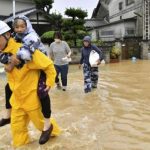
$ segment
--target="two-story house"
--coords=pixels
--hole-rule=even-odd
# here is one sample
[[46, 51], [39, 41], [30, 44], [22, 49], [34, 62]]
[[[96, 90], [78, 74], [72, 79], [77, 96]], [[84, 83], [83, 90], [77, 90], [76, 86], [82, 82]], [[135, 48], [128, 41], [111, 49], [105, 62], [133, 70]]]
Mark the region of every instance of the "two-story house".
[[137, 57], [140, 57], [140, 44], [139, 40], [141, 40], [143, 35], [143, 0], [99, 0], [99, 1], [96, 8], [94, 9], [93, 13], [92, 18], [98, 19], [99, 18], [105, 20], [107, 23], [101, 25], [100, 23], [98, 27], [98, 25], [93, 28], [90, 29], [91, 34], [93, 40], [100, 39], [103, 41], [115, 41], [117, 38], [126, 44], [122, 44], [126, 47], [123, 48], [122, 57], [124, 59], [126, 59], [134, 55]]
[[[91, 30], [92, 36], [93, 39], [97, 37], [97, 32], [99, 32], [99, 38], [105, 41], [112, 41], [116, 39], [116, 38], [120, 38], [121, 39], [125, 37], [138, 36], [136, 37], [142, 36], [142, 17], [141, 19], [142, 11], [142, 0], [111, 0], [107, 1], [103, 0], [99, 0], [99, 2], [96, 8], [97, 9], [94, 9], [92, 18], [102, 18], [108, 22], [104, 25], [100, 25]], [[107, 9], [107, 11], [102, 8], [102, 6], [103, 8], [105, 3], [105, 9]], [[101, 6], [99, 6], [100, 4], [101, 2]]]

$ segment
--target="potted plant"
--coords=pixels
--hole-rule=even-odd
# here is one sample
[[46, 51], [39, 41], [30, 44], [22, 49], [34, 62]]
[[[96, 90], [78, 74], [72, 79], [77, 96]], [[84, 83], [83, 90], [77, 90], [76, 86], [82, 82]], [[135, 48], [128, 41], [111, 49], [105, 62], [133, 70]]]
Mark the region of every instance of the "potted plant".
[[121, 54], [121, 49], [115, 46], [113, 46], [110, 52], [110, 61], [111, 63], [118, 62], [119, 62], [119, 57]]

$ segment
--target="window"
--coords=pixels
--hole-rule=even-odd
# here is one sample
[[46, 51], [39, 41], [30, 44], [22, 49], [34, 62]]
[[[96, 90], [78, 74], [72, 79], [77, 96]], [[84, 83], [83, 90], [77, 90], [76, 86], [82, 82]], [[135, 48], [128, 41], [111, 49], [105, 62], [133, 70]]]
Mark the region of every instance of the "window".
[[136, 0], [126, 0], [126, 6], [133, 4], [135, 1]]
[[107, 31], [101, 31], [101, 35], [104, 35], [102, 36], [107, 35], [114, 35], [114, 31], [113, 30], [109, 30]]
[[120, 2], [119, 5], [119, 10], [122, 10], [123, 8], [123, 2]]
[[132, 28], [126, 28], [126, 30], [125, 35], [128, 36], [134, 36], [135, 34], [135, 30]]

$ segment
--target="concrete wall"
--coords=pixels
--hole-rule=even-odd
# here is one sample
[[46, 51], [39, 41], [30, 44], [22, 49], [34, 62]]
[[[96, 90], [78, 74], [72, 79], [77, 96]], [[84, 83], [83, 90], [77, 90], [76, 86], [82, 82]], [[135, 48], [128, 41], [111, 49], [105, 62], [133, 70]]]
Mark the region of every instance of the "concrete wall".
[[148, 58], [149, 55], [148, 56], [149, 53], [149, 47], [150, 45], [148, 41], [145, 41], [141, 42], [142, 51], [141, 56], [142, 59], [149, 59], [149, 56]]
[[[82, 48], [71, 48], [72, 52], [71, 59], [72, 57], [72, 62], [70, 63], [75, 64], [76, 64], [80, 62], [81, 55], [81, 51], [79, 50]], [[110, 61], [110, 52], [108, 47], [105, 47], [103, 50], [104, 59], [106, 63], [109, 63]]]
[[[80, 62], [81, 54], [81, 47], [73, 47], [71, 48], [72, 52], [71, 58], [72, 58], [71, 64], [78, 64]], [[106, 63], [109, 63], [110, 61], [110, 47], [106, 47], [104, 48], [103, 49], [104, 59]], [[49, 45], [45, 44], [45, 47], [48, 53], [49, 47]]]

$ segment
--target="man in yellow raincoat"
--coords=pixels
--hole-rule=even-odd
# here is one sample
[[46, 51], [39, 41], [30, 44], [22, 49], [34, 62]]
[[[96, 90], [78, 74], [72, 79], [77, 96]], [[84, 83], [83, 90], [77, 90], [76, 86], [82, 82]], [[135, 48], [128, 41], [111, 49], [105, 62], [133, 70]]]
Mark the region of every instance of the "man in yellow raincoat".
[[[8, 82], [11, 90], [12, 90], [12, 95], [10, 101], [12, 107], [11, 118], [11, 128], [13, 141], [13, 145], [16, 147], [29, 143], [30, 141], [27, 128], [30, 121], [34, 124], [36, 128], [42, 131], [43, 127], [43, 117], [40, 104], [39, 99], [37, 95], [38, 79], [39, 81], [40, 69], [42, 69], [45, 73], [47, 78], [46, 83], [47, 87], [51, 87], [53, 86], [55, 82], [55, 78], [56, 74], [53, 63], [51, 60], [38, 50], [37, 49], [33, 55], [33, 60], [24, 65], [21, 69], [17, 69], [16, 67], [9, 73], [7, 73]], [[5, 23], [2, 21], [0, 21], [0, 51], [11, 53], [15, 55], [21, 45], [21, 44], [16, 42], [13, 38], [11, 38], [9, 30], [10, 30], [9, 26]], [[51, 119], [51, 123], [53, 126], [52, 135], [56, 136], [60, 134], [60, 130], [57, 124], [54, 119]]]

